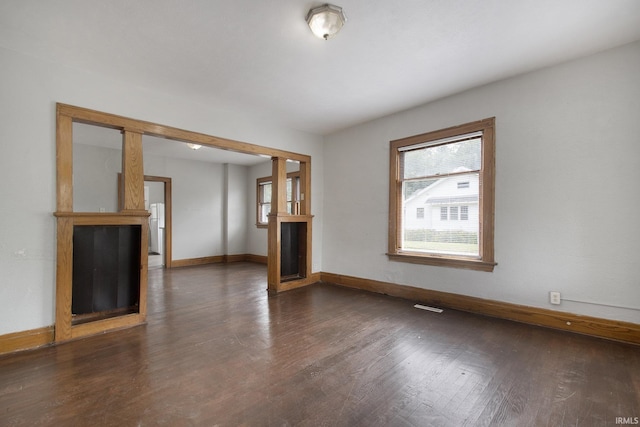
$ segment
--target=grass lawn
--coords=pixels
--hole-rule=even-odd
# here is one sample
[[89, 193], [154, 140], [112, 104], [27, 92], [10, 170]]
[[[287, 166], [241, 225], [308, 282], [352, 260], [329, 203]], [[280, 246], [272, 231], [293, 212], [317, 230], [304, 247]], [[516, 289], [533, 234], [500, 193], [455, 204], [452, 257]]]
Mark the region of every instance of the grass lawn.
[[453, 243], [435, 242], [413, 241], [405, 240], [403, 249], [408, 250], [428, 251], [439, 252], [453, 253], [469, 255], [477, 255], [479, 250], [478, 244]]

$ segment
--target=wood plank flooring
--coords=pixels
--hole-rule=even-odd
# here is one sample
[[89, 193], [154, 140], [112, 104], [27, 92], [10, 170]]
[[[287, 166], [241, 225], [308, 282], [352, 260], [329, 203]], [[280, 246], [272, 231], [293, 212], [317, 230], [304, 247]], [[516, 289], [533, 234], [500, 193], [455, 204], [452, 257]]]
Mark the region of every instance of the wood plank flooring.
[[266, 291], [266, 267], [258, 264], [238, 263], [150, 271], [148, 325], [0, 358], [0, 426], [116, 426], [615, 426], [640, 416], [640, 347], [447, 310], [440, 314], [414, 309], [413, 302], [321, 283], [268, 298]]

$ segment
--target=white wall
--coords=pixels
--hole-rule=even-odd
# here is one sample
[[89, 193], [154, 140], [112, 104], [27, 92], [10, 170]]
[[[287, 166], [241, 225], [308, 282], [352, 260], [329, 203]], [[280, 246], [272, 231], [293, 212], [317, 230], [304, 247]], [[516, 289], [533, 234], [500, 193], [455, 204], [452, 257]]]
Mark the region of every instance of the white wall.
[[[155, 156], [145, 153], [144, 158], [144, 171], [146, 175], [167, 177], [172, 179], [173, 221], [172, 252], [174, 260], [232, 254], [244, 254], [246, 243], [245, 221], [247, 209], [247, 167]], [[121, 151], [102, 147], [74, 144], [74, 210], [80, 212], [98, 212], [101, 207], [110, 212], [117, 212], [117, 174], [120, 170]], [[145, 183], [150, 189], [150, 203], [164, 200], [164, 183]]]
[[[247, 240], [247, 254], [267, 256], [268, 250], [267, 227], [258, 228], [256, 225], [257, 219], [257, 179], [272, 176], [272, 162], [269, 160], [249, 167], [247, 173], [247, 201], [249, 208], [248, 215], [246, 220]], [[320, 247], [315, 241], [315, 236], [320, 233], [321, 225], [314, 216], [312, 223], [312, 227], [314, 227], [314, 240], [312, 249], [313, 253], [313, 262], [312, 271], [316, 272], [320, 271], [319, 253]], [[286, 167], [287, 173], [292, 172], [299, 171], [299, 164], [291, 162], [287, 162]], [[312, 159], [312, 184], [318, 177], [318, 171], [314, 170], [315, 163], [315, 159]], [[321, 207], [312, 204], [312, 213], [317, 216], [319, 211], [321, 211]], [[322, 188], [321, 184], [312, 187], [312, 192]], [[313, 194], [311, 199], [316, 200], [319, 198], [317, 194]]]
[[272, 172], [272, 164], [270, 160], [265, 161], [265, 162], [249, 167], [247, 177], [247, 202], [249, 209], [246, 222], [247, 236], [247, 254], [267, 256], [268, 251], [267, 228], [257, 228], [256, 223], [257, 198], [256, 189], [256, 180], [262, 177], [271, 176]]
[[163, 182], [149, 181], [145, 181], [145, 187], [149, 189], [149, 193], [148, 200], [149, 205], [156, 203], [165, 203], [164, 190], [165, 185]]
[[73, 143], [73, 211], [78, 212], [101, 212], [101, 208], [106, 212], [118, 212], [118, 194], [117, 175], [121, 172], [122, 158], [122, 151], [108, 148]]
[[[564, 301], [560, 307], [548, 304], [548, 291], [561, 291], [563, 297], [605, 304], [640, 308], [640, 267], [638, 245], [640, 238], [640, 190], [640, 42], [586, 58], [475, 89], [429, 104], [339, 132], [325, 139], [323, 267], [325, 271], [513, 303], [640, 323], [640, 311]], [[493, 116], [496, 116], [497, 171], [496, 186], [495, 254], [498, 265], [492, 273], [392, 262], [387, 259], [389, 141]]]
[[168, 177], [172, 179], [172, 256], [174, 260], [223, 255], [225, 246], [224, 235], [226, 226], [224, 221], [225, 179], [225, 165], [205, 162], [145, 155], [144, 160], [144, 170], [146, 175]]
[[[242, 113], [228, 110], [224, 103], [206, 105], [180, 95], [132, 85], [103, 76], [41, 60], [0, 48], [0, 128], [1, 153], [0, 158], [0, 288], [0, 334], [22, 331], [54, 324], [55, 286], [55, 221], [52, 214], [55, 210], [55, 103], [60, 102], [255, 144], [311, 155], [313, 159], [313, 204], [319, 207], [322, 194], [322, 138], [270, 124]], [[320, 264], [321, 232], [321, 211], [316, 210], [314, 240], [314, 263]], [[173, 253], [175, 258], [195, 256], [203, 252], [199, 247], [191, 252]]]
[[226, 226], [224, 235], [226, 240], [224, 253], [228, 255], [239, 254], [246, 254], [248, 228], [247, 227], [247, 220], [252, 205], [247, 205], [248, 193], [247, 195], [248, 188], [247, 184], [248, 178], [248, 167], [229, 164], [225, 165], [226, 183], [225, 195], [226, 199], [225, 204], [226, 213], [224, 222]]

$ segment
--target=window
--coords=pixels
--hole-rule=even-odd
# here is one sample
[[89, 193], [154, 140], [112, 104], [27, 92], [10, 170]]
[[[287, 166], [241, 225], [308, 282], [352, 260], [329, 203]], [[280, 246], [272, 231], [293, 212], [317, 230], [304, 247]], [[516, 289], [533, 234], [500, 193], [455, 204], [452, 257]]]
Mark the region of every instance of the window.
[[287, 213], [298, 215], [300, 212], [300, 177], [298, 172], [296, 172], [287, 174]]
[[425, 211], [424, 208], [417, 208], [416, 215], [417, 218], [420, 219], [424, 219], [424, 215]]
[[453, 206], [449, 208], [449, 219], [453, 221], [457, 221], [458, 219], [458, 208], [457, 206]]
[[448, 218], [448, 208], [446, 207], [441, 207], [440, 210], [440, 220], [442, 221], [446, 221]]
[[257, 181], [257, 204], [258, 208], [257, 213], [257, 226], [266, 226], [268, 222], [268, 215], [271, 209], [271, 204], [272, 184], [271, 177], [266, 177], [264, 178], [259, 178]]
[[[256, 225], [259, 227], [266, 227], [268, 224], [268, 216], [271, 210], [272, 184], [272, 177], [257, 178], [257, 220]], [[300, 172], [287, 173], [287, 211], [291, 214], [299, 214], [300, 210]]]
[[460, 209], [460, 220], [466, 221], [469, 220], [469, 206], [461, 206]]
[[[393, 141], [390, 148], [390, 191], [389, 256], [391, 260], [488, 271], [492, 271], [495, 266], [493, 248], [495, 144], [494, 137], [495, 117], [454, 127]], [[403, 215], [416, 205], [424, 207], [424, 220], [419, 222]]]

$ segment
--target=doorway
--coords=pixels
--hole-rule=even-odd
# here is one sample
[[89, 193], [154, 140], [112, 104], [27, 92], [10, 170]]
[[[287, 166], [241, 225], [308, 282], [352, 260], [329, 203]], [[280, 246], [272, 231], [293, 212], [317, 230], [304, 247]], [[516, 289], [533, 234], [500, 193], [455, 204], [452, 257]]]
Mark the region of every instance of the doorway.
[[[150, 213], [149, 220], [149, 235], [147, 240], [148, 254], [148, 268], [172, 268], [172, 182], [171, 178], [167, 177], [144, 175], [144, 207], [146, 211]], [[123, 190], [122, 175], [118, 173], [118, 203], [119, 209], [122, 209], [122, 199], [121, 195]]]
[[171, 203], [171, 178], [144, 175], [144, 187], [145, 209], [150, 212], [149, 221], [148, 256], [148, 268], [171, 268], [172, 255], [171, 244], [172, 229], [171, 212], [172, 208]]
[[149, 269], [156, 268], [162, 268], [165, 264], [165, 209], [164, 182], [144, 180], [145, 209], [150, 212], [149, 221], [148, 256], [148, 265]]

